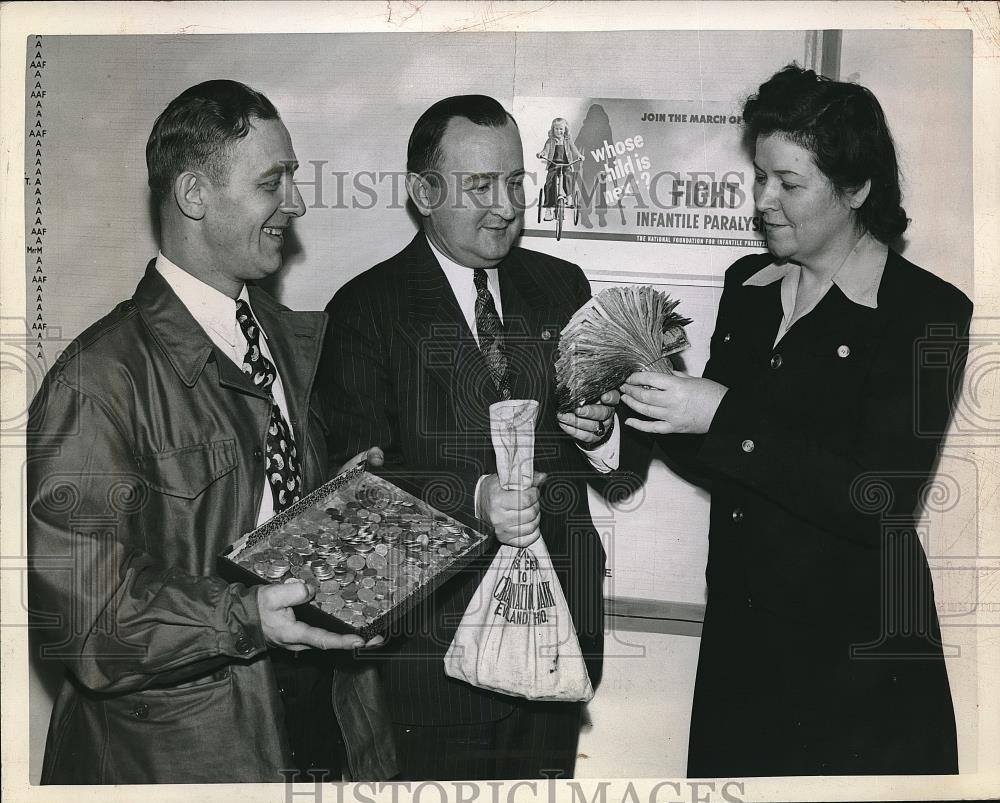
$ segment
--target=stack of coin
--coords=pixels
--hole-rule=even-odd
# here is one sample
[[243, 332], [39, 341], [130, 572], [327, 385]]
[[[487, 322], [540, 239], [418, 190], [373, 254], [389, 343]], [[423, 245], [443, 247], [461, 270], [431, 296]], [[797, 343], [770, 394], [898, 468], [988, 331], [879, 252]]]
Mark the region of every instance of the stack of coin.
[[301, 513], [270, 536], [265, 543], [247, 551], [239, 564], [270, 582], [280, 582], [293, 576], [303, 580], [316, 592], [312, 605], [358, 628], [368, 625], [402, 600], [417, 592], [428, 580], [482, 540], [481, 536], [438, 513], [433, 512], [369, 475], [364, 475], [357, 486], [345, 485]]

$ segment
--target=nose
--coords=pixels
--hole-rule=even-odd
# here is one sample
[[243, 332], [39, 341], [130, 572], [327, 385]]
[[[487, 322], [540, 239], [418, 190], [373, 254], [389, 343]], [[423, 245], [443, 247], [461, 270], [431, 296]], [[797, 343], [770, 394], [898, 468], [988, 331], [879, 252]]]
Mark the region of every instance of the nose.
[[492, 211], [500, 217], [509, 222], [514, 220], [518, 213], [523, 208], [522, 193], [518, 188], [510, 186], [502, 182], [498, 182], [498, 194], [497, 201]]
[[296, 185], [292, 179], [289, 179], [282, 201], [280, 208], [282, 212], [294, 217], [299, 217], [305, 214], [306, 208], [300, 193]]
[[753, 192], [756, 210], [762, 212], [778, 209], [777, 194], [774, 181], [767, 181], [762, 184], [755, 182]]

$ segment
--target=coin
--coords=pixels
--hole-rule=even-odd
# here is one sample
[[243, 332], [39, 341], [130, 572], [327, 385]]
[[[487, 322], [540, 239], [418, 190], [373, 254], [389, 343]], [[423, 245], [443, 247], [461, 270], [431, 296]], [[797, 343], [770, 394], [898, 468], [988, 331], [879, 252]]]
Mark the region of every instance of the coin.
[[351, 569], [355, 570], [359, 570], [365, 567], [366, 563], [365, 558], [359, 555], [353, 555], [345, 560], [345, 565]]
[[387, 567], [387, 560], [382, 554], [376, 553], [372, 553], [367, 556], [367, 566], [373, 570], [381, 570]]
[[309, 540], [301, 535], [292, 535], [287, 537], [286, 542], [287, 548], [297, 551], [306, 548], [306, 549], [311, 548]]

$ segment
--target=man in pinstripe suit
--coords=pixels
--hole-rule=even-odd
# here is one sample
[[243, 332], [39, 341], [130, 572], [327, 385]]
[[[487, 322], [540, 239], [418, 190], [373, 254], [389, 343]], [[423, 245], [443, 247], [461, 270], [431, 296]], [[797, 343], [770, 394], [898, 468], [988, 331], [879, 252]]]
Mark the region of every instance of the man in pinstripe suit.
[[[585, 477], [617, 466], [618, 433], [612, 416], [616, 395], [557, 418], [552, 373], [558, 334], [574, 311], [590, 297], [590, 285], [577, 265], [513, 246], [523, 227], [523, 160], [518, 125], [496, 100], [483, 96], [458, 96], [435, 103], [417, 121], [408, 146], [407, 191], [422, 220], [422, 231], [398, 254], [358, 276], [342, 288], [326, 308], [330, 317], [319, 381], [326, 405], [332, 465], [374, 443], [385, 449], [387, 476], [404, 477], [436, 508], [468, 518], [474, 515], [492, 528], [499, 542], [525, 547], [539, 526], [570, 605], [594, 686], [600, 679], [603, 645], [602, 583], [605, 555], [589, 513]], [[492, 555], [447, 584], [409, 618], [380, 656], [405, 780], [572, 776], [581, 716], [581, 704], [529, 701], [479, 689], [445, 676], [442, 658]], [[503, 398], [532, 398], [540, 402], [535, 455], [535, 486], [526, 493], [505, 492], [499, 486], [489, 428], [489, 404]]]

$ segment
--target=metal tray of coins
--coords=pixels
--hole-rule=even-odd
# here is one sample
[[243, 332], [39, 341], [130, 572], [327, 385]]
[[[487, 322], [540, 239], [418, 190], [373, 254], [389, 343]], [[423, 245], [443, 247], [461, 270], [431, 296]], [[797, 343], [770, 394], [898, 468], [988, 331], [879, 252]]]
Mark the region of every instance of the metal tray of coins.
[[363, 461], [335, 477], [233, 544], [219, 559], [220, 574], [228, 579], [248, 583], [280, 583], [297, 576], [317, 591], [309, 604], [296, 609], [301, 621], [336, 632], [358, 634], [367, 640], [384, 631], [487, 548], [488, 536], [432, 508], [402, 488], [367, 471]]

